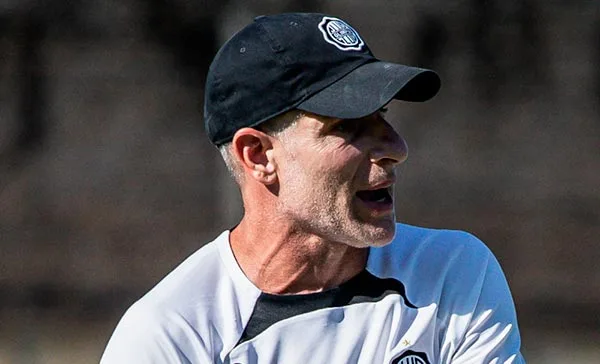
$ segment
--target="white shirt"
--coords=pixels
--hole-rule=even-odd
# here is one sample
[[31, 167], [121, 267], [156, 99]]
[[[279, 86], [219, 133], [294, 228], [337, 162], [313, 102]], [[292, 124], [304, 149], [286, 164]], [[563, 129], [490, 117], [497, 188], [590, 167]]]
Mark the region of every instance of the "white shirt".
[[271, 295], [261, 292], [244, 274], [238, 265], [230, 248], [228, 230], [195, 252], [129, 309], [118, 324], [101, 359], [101, 364], [122, 363], [231, 363], [249, 364], [260, 363], [365, 363], [423, 364], [446, 363], [524, 363], [520, 350], [520, 339], [513, 302], [506, 280], [496, 259], [487, 247], [475, 237], [465, 232], [421, 228], [398, 223], [395, 239], [383, 248], [370, 248], [366, 270], [349, 281], [331, 290], [307, 295]]

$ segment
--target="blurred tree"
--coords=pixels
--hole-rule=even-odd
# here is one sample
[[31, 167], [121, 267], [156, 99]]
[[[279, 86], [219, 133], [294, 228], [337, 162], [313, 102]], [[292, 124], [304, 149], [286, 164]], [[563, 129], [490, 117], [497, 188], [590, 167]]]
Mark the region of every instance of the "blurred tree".
[[595, 65], [595, 74], [594, 78], [596, 98], [596, 106], [599, 113], [600, 113], [600, 11], [598, 11], [598, 14], [593, 36], [591, 47], [594, 51], [594, 56], [593, 54]]
[[473, 82], [481, 93], [482, 100], [490, 102], [495, 101], [501, 95], [511, 95], [518, 91], [530, 97], [534, 86], [547, 81], [544, 59], [547, 53], [546, 48], [541, 36], [540, 12], [535, 2], [530, 0], [516, 1], [472, 0], [470, 4], [467, 38], [469, 45], [468, 49], [472, 50], [471, 58], [472, 65], [471, 69]]
[[204, 75], [218, 48], [217, 39], [217, 27], [215, 14], [227, 4], [226, 0], [218, 2], [203, 2], [204, 8], [200, 9], [187, 9], [186, 4], [179, 1], [157, 0], [150, 0], [146, 2], [147, 10], [145, 29], [150, 39], [155, 40], [172, 53], [178, 63], [186, 73], [185, 82], [201, 89], [203, 82]]
[[442, 17], [431, 13], [425, 13], [417, 18], [415, 32], [416, 38], [414, 48], [414, 59], [412, 63], [419, 66], [437, 69], [441, 66], [441, 61], [448, 39], [448, 31]]
[[47, 93], [46, 86], [46, 71], [42, 47], [47, 31], [47, 24], [45, 20], [34, 12], [23, 18], [19, 25], [18, 37], [19, 51], [17, 64], [19, 68], [18, 73], [20, 89], [20, 115], [21, 125], [17, 139], [16, 146], [20, 151], [31, 150], [39, 147], [43, 144], [47, 129], [45, 117], [46, 113]]
[[[9, 1], [0, 4], [0, 38], [5, 39], [0, 44], [3, 62], [9, 62], [15, 65], [16, 69], [10, 73], [1, 75], [6, 81], [18, 85], [14, 91], [18, 103], [17, 112], [17, 120], [13, 134], [6, 137], [7, 145], [3, 153], [1, 163], [4, 167], [12, 168], [21, 164], [24, 157], [37, 150], [43, 145], [47, 134], [47, 102], [46, 73], [43, 46], [47, 34], [48, 22], [43, 10], [45, 2], [24, 1], [20, 2]], [[7, 47], [13, 47], [14, 52], [8, 51]]]

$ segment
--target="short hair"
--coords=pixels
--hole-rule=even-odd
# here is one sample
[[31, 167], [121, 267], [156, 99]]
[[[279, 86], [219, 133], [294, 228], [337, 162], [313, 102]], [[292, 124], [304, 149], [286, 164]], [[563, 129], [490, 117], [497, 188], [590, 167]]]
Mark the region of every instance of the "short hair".
[[[254, 128], [269, 135], [281, 138], [289, 128], [295, 125], [298, 119], [299, 119], [305, 115], [301, 110], [295, 109], [279, 115], [255, 127]], [[232, 148], [232, 141], [219, 145], [218, 149], [233, 179], [239, 184], [240, 186], [244, 179], [243, 169], [235, 157]]]

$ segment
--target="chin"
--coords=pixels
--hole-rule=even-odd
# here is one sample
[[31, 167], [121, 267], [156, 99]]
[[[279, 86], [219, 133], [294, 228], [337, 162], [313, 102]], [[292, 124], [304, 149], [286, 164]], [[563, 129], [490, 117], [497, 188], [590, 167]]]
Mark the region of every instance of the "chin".
[[373, 239], [369, 241], [368, 245], [370, 246], [377, 247], [381, 247], [386, 245], [390, 243], [393, 239], [395, 235], [395, 230], [390, 233], [388, 231], [388, 233], [377, 236]]
[[396, 225], [394, 220], [390, 222], [382, 223], [375, 225], [369, 225], [361, 227], [362, 233], [360, 237], [357, 238], [359, 247], [381, 247], [386, 245], [390, 243], [393, 239], [395, 235], [396, 229]]

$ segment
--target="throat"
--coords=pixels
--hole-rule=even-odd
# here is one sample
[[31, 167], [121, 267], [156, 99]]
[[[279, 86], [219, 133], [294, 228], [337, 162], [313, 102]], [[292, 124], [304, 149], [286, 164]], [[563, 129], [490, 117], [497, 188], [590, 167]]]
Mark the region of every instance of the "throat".
[[319, 292], [338, 286], [358, 274], [365, 267], [368, 253], [368, 249], [351, 247], [347, 245], [333, 242], [324, 241], [315, 237], [302, 239], [292, 236], [282, 239], [275, 236], [265, 237], [255, 240], [240, 232], [241, 223], [230, 235], [230, 242], [233, 253], [240, 267], [244, 273], [255, 286], [265, 293], [278, 294], [303, 294]]

